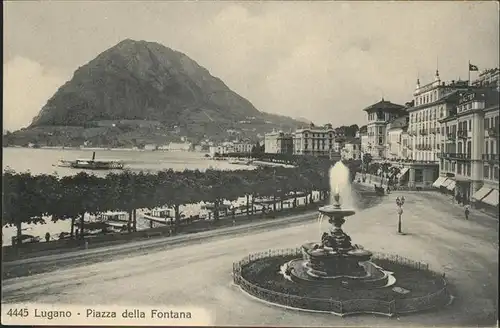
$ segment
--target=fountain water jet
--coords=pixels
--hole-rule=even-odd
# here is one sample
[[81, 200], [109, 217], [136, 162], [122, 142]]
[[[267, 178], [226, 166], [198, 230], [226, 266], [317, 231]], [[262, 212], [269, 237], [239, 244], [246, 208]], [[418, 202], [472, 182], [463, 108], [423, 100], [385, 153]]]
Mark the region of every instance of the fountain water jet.
[[329, 169], [329, 174], [330, 190], [332, 194], [331, 199], [331, 204], [334, 201], [333, 196], [334, 192], [342, 195], [342, 202], [344, 207], [350, 208], [354, 208], [355, 204], [354, 200], [352, 196], [353, 195], [351, 185], [350, 176], [350, 172], [349, 168], [342, 163], [342, 161], [337, 161], [335, 165]]

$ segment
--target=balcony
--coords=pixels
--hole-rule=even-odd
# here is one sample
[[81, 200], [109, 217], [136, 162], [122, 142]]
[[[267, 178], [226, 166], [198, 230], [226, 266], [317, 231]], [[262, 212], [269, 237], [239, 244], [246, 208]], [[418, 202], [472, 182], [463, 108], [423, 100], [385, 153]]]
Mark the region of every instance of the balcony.
[[456, 139], [455, 134], [451, 133], [447, 134], [447, 140], [451, 141], [455, 141]]
[[498, 127], [493, 127], [495, 128], [489, 128], [488, 131], [488, 136], [491, 137], [495, 138], [498, 137]]
[[468, 132], [465, 130], [458, 130], [457, 133], [457, 137], [461, 139], [467, 139], [468, 137]]
[[482, 157], [483, 160], [492, 163], [498, 163], [499, 161], [500, 155], [498, 154], [483, 154]]
[[429, 131], [429, 133], [434, 134], [436, 134], [437, 130], [436, 128], [430, 128]]
[[428, 134], [428, 130], [426, 129], [422, 129], [420, 130], [419, 131], [420, 135], [427, 135]]
[[471, 154], [469, 153], [441, 153], [444, 154], [444, 158], [451, 159], [463, 159], [461, 160], [467, 159], [471, 159]]

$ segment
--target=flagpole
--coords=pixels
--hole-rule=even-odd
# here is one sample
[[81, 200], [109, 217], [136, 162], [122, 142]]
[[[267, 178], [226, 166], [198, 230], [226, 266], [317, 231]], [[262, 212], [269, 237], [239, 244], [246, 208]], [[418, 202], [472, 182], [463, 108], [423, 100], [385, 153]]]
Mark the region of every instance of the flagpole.
[[470, 71], [471, 73], [470, 66], [470, 59], [468, 62], [468, 86], [470, 86]]

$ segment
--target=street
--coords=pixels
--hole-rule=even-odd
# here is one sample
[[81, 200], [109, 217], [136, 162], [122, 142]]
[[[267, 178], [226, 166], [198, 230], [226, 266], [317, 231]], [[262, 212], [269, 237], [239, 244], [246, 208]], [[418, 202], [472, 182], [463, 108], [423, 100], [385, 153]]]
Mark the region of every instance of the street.
[[[318, 314], [287, 310], [264, 304], [249, 297], [231, 283], [232, 263], [251, 253], [272, 249], [296, 247], [308, 241], [319, 241], [320, 235], [317, 220], [267, 231], [249, 232], [235, 236], [224, 236], [169, 249], [98, 263], [3, 281], [2, 286], [3, 295], [2, 302], [15, 302], [108, 305], [148, 305], [197, 306], [206, 308], [214, 314], [215, 325], [344, 326], [360, 326], [445, 325], [450, 326], [495, 325], [497, 320], [498, 260], [498, 221], [473, 210], [469, 221], [465, 221], [462, 208], [451, 204], [444, 196], [434, 193], [420, 192], [395, 192], [385, 197], [382, 204], [359, 212], [348, 218], [342, 229], [352, 237], [353, 243], [362, 245], [370, 251], [394, 254], [429, 263], [432, 269], [445, 272], [456, 298], [452, 305], [443, 310], [395, 318], [375, 317], [371, 315], [361, 315], [343, 318], [325, 314]], [[397, 208], [394, 199], [403, 194], [406, 199], [402, 216], [402, 234], [397, 233]], [[323, 228], [328, 228], [324, 221]]]

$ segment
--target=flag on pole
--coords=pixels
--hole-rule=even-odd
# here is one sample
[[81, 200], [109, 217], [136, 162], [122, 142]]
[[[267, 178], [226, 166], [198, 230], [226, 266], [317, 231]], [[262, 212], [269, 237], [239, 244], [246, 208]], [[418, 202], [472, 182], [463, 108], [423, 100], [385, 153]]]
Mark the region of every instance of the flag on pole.
[[478, 67], [475, 65], [469, 63], [469, 71], [478, 71]]

